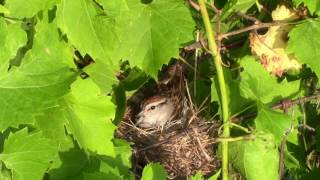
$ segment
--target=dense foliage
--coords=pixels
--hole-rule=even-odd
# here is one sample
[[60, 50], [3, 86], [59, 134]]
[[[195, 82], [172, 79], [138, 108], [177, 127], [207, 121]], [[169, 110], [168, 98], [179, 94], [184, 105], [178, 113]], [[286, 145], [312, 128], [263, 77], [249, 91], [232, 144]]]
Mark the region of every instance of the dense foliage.
[[[216, 53], [208, 50], [203, 19], [196, 1], [170, 0], [0, 0], [0, 172], [0, 179], [28, 180], [47, 179], [134, 179], [135, 175], [130, 171], [132, 150], [128, 142], [114, 137], [115, 130], [124, 113], [126, 98], [150, 79], [157, 79], [158, 71], [172, 60], [182, 60], [192, 66], [188, 83], [195, 104], [201, 104], [209, 96], [210, 101], [203, 115], [218, 122], [217, 117], [221, 117], [221, 96], [227, 96], [230, 119], [227, 123], [231, 129], [231, 137], [223, 137], [219, 141], [229, 141], [229, 179], [240, 177], [248, 179], [277, 179], [281, 177], [288, 179], [320, 179], [319, 110], [317, 99], [310, 101], [307, 96], [317, 94], [318, 80], [320, 73], [320, 4], [318, 0], [249, 0], [207, 1], [207, 7], [216, 36], [217, 45], [222, 46], [217, 53], [222, 57], [223, 71], [227, 94], [219, 92], [216, 69], [210, 54], [217, 58]], [[159, 163], [146, 165], [142, 173], [142, 179], [166, 179], [167, 173]], [[285, 106], [282, 100], [301, 98], [297, 103], [290, 103]], [[230, 121], [235, 117], [248, 117], [241, 121]], [[250, 26], [254, 27], [241, 33], [236, 31]], [[193, 177], [193, 179], [202, 179], [201, 171]], [[275, 16], [276, 9], [281, 9], [280, 5], [286, 8]], [[271, 108], [280, 103], [282, 108]], [[190, 55], [182, 58], [181, 53]], [[261, 28], [267, 22], [271, 24]]]

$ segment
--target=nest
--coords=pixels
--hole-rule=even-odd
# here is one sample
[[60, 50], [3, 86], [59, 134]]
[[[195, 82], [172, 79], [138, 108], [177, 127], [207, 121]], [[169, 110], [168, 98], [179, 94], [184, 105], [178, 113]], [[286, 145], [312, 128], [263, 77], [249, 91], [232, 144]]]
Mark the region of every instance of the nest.
[[[201, 110], [197, 111], [191, 101], [190, 95], [186, 96], [187, 84], [185, 79], [187, 72], [185, 66], [179, 61], [162, 70], [162, 77], [159, 77], [159, 83], [153, 86], [148, 85], [141, 88], [127, 101], [127, 109], [126, 114], [118, 126], [116, 137], [127, 140], [133, 144], [133, 171], [137, 178], [141, 177], [142, 170], [146, 164], [153, 162], [158, 162], [163, 165], [168, 173], [170, 179], [187, 179], [200, 170], [204, 176], [209, 176], [215, 173], [220, 168], [220, 160], [215, 156], [216, 148], [215, 136], [217, 137], [217, 130], [220, 124], [207, 122], [206, 120], [198, 116]], [[143, 100], [159, 94], [167, 94], [174, 101], [176, 116], [168, 121], [164, 127], [160, 129], [141, 129], [135, 125], [136, 115], [141, 111], [140, 106], [143, 102]], [[189, 101], [186, 100], [188, 96]]]
[[[209, 176], [215, 173], [220, 166], [220, 160], [215, 156], [216, 145], [214, 139], [217, 135], [217, 131], [218, 124], [208, 123], [204, 119], [197, 117], [193, 113], [188, 119], [188, 125], [181, 126], [178, 122], [177, 125], [169, 126], [171, 128], [146, 130], [136, 127], [132, 120], [134, 117], [134, 112], [132, 115], [129, 108], [129, 113], [119, 125], [116, 135], [121, 138], [133, 143], [134, 154], [133, 161], [133, 172], [139, 177], [145, 165], [152, 162], [158, 162], [163, 165], [169, 175], [168, 179], [186, 179], [200, 170], [204, 176]], [[192, 118], [192, 123], [189, 122]]]

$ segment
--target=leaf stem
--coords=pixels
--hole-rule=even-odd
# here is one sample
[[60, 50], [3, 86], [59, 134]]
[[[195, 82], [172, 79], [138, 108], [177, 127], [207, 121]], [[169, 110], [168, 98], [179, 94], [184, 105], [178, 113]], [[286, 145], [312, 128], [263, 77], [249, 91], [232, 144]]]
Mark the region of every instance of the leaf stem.
[[[226, 86], [223, 73], [222, 63], [222, 59], [218, 48], [215, 39], [215, 34], [211, 26], [210, 19], [206, 8], [205, 1], [206, 0], [199, 0], [199, 4], [202, 17], [205, 27], [209, 45], [209, 48], [212, 53], [213, 57], [213, 60], [216, 68], [219, 87], [221, 101], [222, 113], [223, 120], [224, 126], [222, 137], [227, 139], [230, 135], [230, 127], [228, 122], [229, 120], [229, 111], [228, 104], [229, 102], [226, 89]], [[222, 144], [222, 179], [224, 180], [228, 180], [228, 142], [224, 141], [220, 144]]]

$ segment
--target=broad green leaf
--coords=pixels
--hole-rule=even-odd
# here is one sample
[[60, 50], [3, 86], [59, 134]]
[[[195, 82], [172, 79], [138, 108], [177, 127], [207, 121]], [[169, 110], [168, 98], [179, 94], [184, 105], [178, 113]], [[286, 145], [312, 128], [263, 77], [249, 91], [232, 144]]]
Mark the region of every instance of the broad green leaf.
[[240, 63], [244, 69], [242, 73], [241, 72], [240, 92], [242, 96], [253, 100], [257, 100], [261, 102], [267, 104], [265, 103], [275, 102], [287, 97], [292, 96], [299, 92], [300, 85], [300, 81], [287, 82], [286, 78], [280, 84], [277, 80], [277, 78], [268, 73], [259, 62], [257, 62], [252, 56], [247, 56], [240, 60], [242, 61]]
[[249, 180], [278, 180], [278, 162], [279, 158], [277, 146], [275, 144], [273, 137], [273, 135], [269, 134], [256, 134], [255, 140], [233, 142], [229, 144], [229, 153], [231, 162], [236, 169], [239, 170], [244, 177]]
[[46, 10], [51, 8], [58, 3], [59, 3], [60, 0], [15, 0], [6, 0], [5, 3], [5, 9], [6, 7], [9, 11], [9, 15], [10, 17], [21, 18], [29, 18], [33, 16], [42, 10]]
[[300, 5], [302, 3], [306, 6], [307, 6], [311, 13], [314, 13], [319, 14], [320, 12], [320, 1], [318, 0], [293, 0], [294, 3], [296, 3], [296, 5]]
[[288, 115], [272, 110], [261, 105], [259, 106], [258, 107], [258, 114], [256, 118], [255, 119], [256, 130], [260, 132], [270, 133], [274, 135], [275, 142], [279, 145], [282, 137], [289, 128], [290, 128], [291, 124], [291, 119]]
[[[240, 112], [250, 105], [251, 101], [248, 100], [244, 98], [240, 95], [239, 81], [232, 79], [232, 75], [229, 69], [224, 69], [224, 76], [226, 84], [227, 95], [229, 99], [229, 110], [232, 115]], [[211, 84], [211, 93], [212, 101], [218, 101], [221, 105], [221, 100], [219, 94], [220, 94], [218, 82], [216, 75], [213, 80], [215, 82]]]
[[51, 180], [52, 179], [62, 180], [71, 179], [77, 179], [74, 177], [81, 176], [83, 172], [86, 168], [86, 166], [88, 166], [90, 159], [83, 151], [76, 149], [71, 149], [68, 151], [59, 153], [60, 162], [59, 166], [51, 168], [49, 172]]
[[10, 11], [2, 5], [0, 5], [0, 13], [8, 14]]
[[107, 0], [97, 0], [97, 2], [100, 2], [103, 7], [107, 12], [109, 14], [114, 17], [114, 16], [118, 16], [123, 11], [129, 10], [129, 6], [128, 4], [136, 3], [139, 1], [131, 0], [132, 1], [124, 0], [113, 1]]
[[198, 171], [195, 175], [191, 177], [191, 180], [204, 180], [203, 174], [199, 171], [199, 173]]
[[69, 52], [68, 56], [64, 53], [66, 50], [59, 38], [57, 29], [52, 23], [42, 27], [40, 22], [38, 27], [36, 25], [36, 33], [34, 39], [32, 50], [28, 51], [23, 60], [21, 66], [13, 69], [8, 73], [0, 78], [0, 132], [9, 127], [16, 127], [20, 124], [26, 124], [34, 123], [34, 115], [53, 106], [57, 106], [57, 101], [65, 95], [69, 90], [69, 86], [74, 80], [76, 73], [72, 72], [64, 62], [68, 60], [72, 63], [72, 57]]
[[43, 176], [46, 171], [50, 166], [50, 162], [56, 154], [56, 149], [51, 145], [51, 141], [43, 137], [41, 133], [36, 133], [28, 134], [27, 129], [25, 128], [13, 134], [10, 134], [8, 138], [5, 142], [3, 151], [0, 155], [0, 160], [4, 162], [7, 167], [12, 171], [13, 179], [16, 180], [41, 180]]
[[5, 74], [6, 74], [9, 68], [9, 61], [16, 56], [17, 52], [19, 48], [26, 44], [27, 40], [27, 35], [25, 31], [21, 28], [21, 23], [9, 24], [9, 25], [3, 20], [5, 19], [0, 18], [0, 47], [1, 51], [0, 56], [0, 77]]
[[67, 127], [68, 131], [73, 134], [74, 138], [78, 141], [79, 145], [86, 150], [89, 150], [97, 153], [103, 155], [115, 156], [113, 144], [111, 141], [116, 127], [112, 122], [113, 117], [114, 119], [115, 107], [111, 101], [111, 97], [100, 94], [99, 89], [95, 83], [89, 78], [85, 79], [86, 80], [78, 79], [71, 87], [71, 93], [65, 97], [65, 101], [61, 103], [61, 105], [65, 112], [64, 115], [66, 119]]
[[117, 174], [123, 176], [129, 176], [129, 169], [131, 168], [132, 164], [132, 159], [131, 161], [132, 153], [132, 149], [129, 143], [124, 140], [120, 139], [115, 139], [113, 140], [114, 144], [114, 147], [116, 155], [115, 158], [105, 157], [107, 158], [100, 158], [102, 159], [100, 169], [100, 171], [108, 174], [110, 173]]
[[127, 77], [120, 82], [123, 86], [123, 87], [126, 91], [130, 91], [135, 90], [139, 88], [145, 83], [146, 83], [149, 78], [144, 72], [139, 69], [135, 67], [131, 69]]
[[65, 132], [65, 123], [64, 116], [63, 112], [60, 107], [53, 107], [46, 110], [44, 111], [40, 114], [35, 117], [36, 121], [36, 127], [40, 129], [41, 130], [44, 137], [49, 139], [53, 141], [52, 146], [56, 146], [59, 150], [60, 151], [65, 151], [73, 147], [73, 142], [70, 136], [68, 136]]
[[104, 180], [108, 179], [117, 180], [121, 180], [123, 179], [119, 176], [114, 174], [106, 174], [102, 172], [95, 172], [93, 173], [84, 173], [83, 176], [83, 180]]
[[106, 64], [100, 61], [96, 61], [95, 63], [89, 66], [84, 69], [90, 76], [94, 82], [98, 85], [101, 90], [102, 93], [108, 93], [111, 91], [112, 87], [114, 84], [118, 84], [118, 80], [115, 77], [116, 72], [115, 74], [109, 67], [108, 64]]
[[12, 178], [11, 171], [4, 167], [3, 166], [3, 162], [1, 162], [1, 166], [0, 177], [1, 180], [12, 180]]
[[[156, 79], [158, 71], [162, 66], [163, 64], [167, 64], [172, 57], [178, 58], [179, 54], [179, 48], [182, 43], [186, 43], [194, 39], [192, 36], [195, 24], [187, 7], [185, 6], [184, 1], [178, 0], [171, 0], [153, 1], [148, 4], [142, 4], [140, 0], [126, 0], [126, 8], [122, 8], [121, 14], [115, 17], [117, 33], [120, 41], [119, 46], [115, 49], [114, 56], [120, 58], [130, 60], [130, 65], [139, 67]], [[119, 1], [120, 9], [123, 5], [123, 2]]]
[[221, 169], [209, 178], [207, 179], [210, 180], [218, 180], [219, 177], [221, 173]]
[[158, 163], [151, 163], [144, 167], [142, 174], [142, 176], [141, 180], [166, 180], [167, 178], [167, 173], [163, 167]]
[[[59, 25], [65, 34], [66, 33], [71, 43], [75, 45], [81, 52], [91, 54], [95, 59], [97, 64], [89, 73], [94, 80], [101, 87], [103, 91], [110, 91], [112, 84], [116, 83], [115, 73], [118, 69], [118, 63], [120, 59], [129, 60], [132, 67], [137, 66], [155, 78], [159, 69], [173, 57], [178, 57], [180, 44], [193, 40], [192, 34], [195, 25], [188, 9], [182, 1], [171, 0], [155, 1], [149, 4], [144, 4], [137, 0], [104, 2], [106, 12], [103, 12], [97, 5], [90, 1], [86, 0], [64, 0], [58, 8], [58, 13]], [[74, 12], [73, 9], [83, 9], [83, 11]]]
[[225, 4], [223, 14], [222, 12], [221, 18], [223, 19], [229, 16], [232, 12], [236, 12], [241, 11], [239, 12], [245, 13], [250, 7], [256, 3], [256, 0], [230, 0]]
[[[113, 84], [117, 82], [115, 75], [118, 68], [118, 61], [121, 59], [117, 59], [111, 55], [118, 43], [118, 39], [114, 29], [115, 25], [113, 18], [107, 17], [105, 16], [103, 11], [92, 1], [88, 0], [62, 0], [60, 5], [58, 7], [57, 17], [59, 26], [67, 36], [71, 44], [73, 44], [82, 54], [90, 54], [94, 58], [95, 62], [88, 72], [90, 76], [100, 87], [103, 92], [110, 91]], [[73, 11], [77, 9], [80, 11]]]
[[301, 63], [304, 63], [310, 66], [312, 70], [316, 73], [319, 78], [320, 76], [320, 65], [319, 67], [320, 59], [319, 61], [320, 55], [320, 20], [308, 20], [303, 23], [296, 26], [289, 34], [288, 50], [290, 53], [294, 53], [295, 55]]

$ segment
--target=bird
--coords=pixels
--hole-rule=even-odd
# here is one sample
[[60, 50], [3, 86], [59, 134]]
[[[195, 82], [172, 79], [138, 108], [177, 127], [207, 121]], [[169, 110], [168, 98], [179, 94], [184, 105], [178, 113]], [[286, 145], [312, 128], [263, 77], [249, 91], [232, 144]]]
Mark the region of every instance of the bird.
[[138, 127], [145, 128], [151, 128], [164, 127], [166, 123], [172, 119], [175, 115], [174, 110], [175, 112], [175, 108], [174, 103], [170, 98], [163, 95], [156, 95], [150, 97], [143, 102], [141, 107], [141, 111], [139, 113], [136, 117], [136, 124]]
[[183, 110], [185, 106], [185, 98], [184, 94], [185, 88], [184, 82], [185, 77], [184, 72], [185, 69], [181, 63], [176, 63], [170, 66], [164, 71], [163, 75], [160, 79], [156, 85], [150, 88], [143, 88], [138, 92], [135, 95], [130, 102], [132, 109], [139, 107], [136, 111], [134, 117], [134, 121], [136, 126], [144, 129], [159, 129], [163, 130], [173, 126], [176, 124], [181, 124], [181, 117], [184, 115]]

